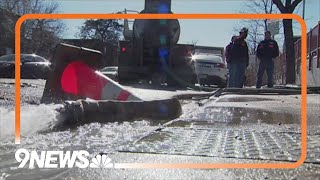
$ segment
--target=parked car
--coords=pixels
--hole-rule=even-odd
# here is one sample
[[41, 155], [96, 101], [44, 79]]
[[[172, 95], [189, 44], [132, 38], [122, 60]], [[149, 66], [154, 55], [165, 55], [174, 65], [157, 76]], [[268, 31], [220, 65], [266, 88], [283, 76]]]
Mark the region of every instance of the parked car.
[[114, 80], [114, 81], [118, 81], [118, 67], [116, 66], [108, 66], [110, 67], [106, 67], [100, 70], [99, 72], [108, 77]]
[[[40, 56], [33, 54], [21, 54], [20, 63], [21, 74], [21, 78], [43, 79], [46, 79], [50, 70], [50, 62], [44, 58]], [[9, 55], [5, 55], [0, 57], [0, 77], [3, 78], [14, 78], [15, 66], [15, 57], [14, 53]]]
[[192, 59], [194, 66], [197, 79], [200, 85], [216, 85], [219, 87], [226, 87], [227, 85], [227, 75], [228, 77], [227, 65], [226, 63], [220, 55], [210, 54], [197, 54], [193, 55]]

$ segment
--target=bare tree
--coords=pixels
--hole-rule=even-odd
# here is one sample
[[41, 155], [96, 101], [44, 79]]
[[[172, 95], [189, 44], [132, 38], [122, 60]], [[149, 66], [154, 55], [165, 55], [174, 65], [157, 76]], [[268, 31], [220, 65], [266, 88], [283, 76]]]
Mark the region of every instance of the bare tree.
[[[244, 26], [248, 28], [249, 29], [249, 33], [247, 39], [246, 38], [249, 48], [250, 54], [255, 54], [256, 49], [259, 42], [259, 41], [263, 39], [264, 31], [268, 30], [268, 19], [262, 19], [264, 20], [259, 19], [255, 19], [253, 20], [244, 20], [240, 21], [240, 25], [235, 26], [234, 28], [235, 32], [237, 32]], [[272, 0], [249, 0], [248, 2], [244, 3], [244, 9], [239, 13], [249, 13], [247, 12], [258, 14], [269, 14], [277, 12], [275, 11], [277, 10], [273, 8], [273, 5]]]
[[10, 12], [14, 12], [14, 11], [17, 7], [20, 2], [21, 4], [21, 0], [2, 0], [0, 3], [0, 7]]
[[[286, 52], [285, 50], [286, 58], [286, 83], [289, 84], [294, 84], [296, 79], [295, 74], [295, 60], [294, 53], [295, 55], [294, 48], [294, 47], [293, 24], [292, 19], [283, 19], [283, 25], [285, 37], [285, 46]], [[292, 14], [297, 6], [303, 1], [301, 0], [272, 0], [275, 5], [277, 6], [281, 13], [286, 14]]]
[[[240, 21], [240, 23], [235, 26], [234, 30], [237, 34], [241, 28], [245, 27], [249, 29], [249, 31], [248, 35], [246, 39], [248, 45], [250, 56], [250, 63], [248, 69], [247, 67], [246, 76], [246, 85], [250, 86], [255, 84], [256, 80], [256, 76], [258, 67], [258, 61], [254, 54], [256, 54], [256, 50], [259, 43], [264, 37], [264, 32], [269, 29], [268, 28], [268, 19], [255, 19], [249, 20], [245, 19]], [[244, 13], [267, 14], [276, 13], [277, 8], [273, 8], [273, 4], [272, 0], [249, 0], [244, 3], [243, 8], [239, 13]], [[265, 77], [264, 80], [266, 79]]]
[[[21, 46], [22, 52], [35, 53], [45, 56], [47, 56], [50, 54], [50, 50], [59, 42], [60, 36], [64, 29], [64, 25], [61, 20], [53, 19], [39, 19], [35, 20], [29, 20], [25, 21], [21, 30], [22, 38], [22, 42]], [[44, 0], [1, 0], [0, 4], [2, 8], [15, 15], [20, 16], [26, 14], [43, 13], [48, 14], [57, 13], [59, 5], [56, 0], [42, 1]], [[14, 31], [14, 27], [10, 28], [13, 34]]]

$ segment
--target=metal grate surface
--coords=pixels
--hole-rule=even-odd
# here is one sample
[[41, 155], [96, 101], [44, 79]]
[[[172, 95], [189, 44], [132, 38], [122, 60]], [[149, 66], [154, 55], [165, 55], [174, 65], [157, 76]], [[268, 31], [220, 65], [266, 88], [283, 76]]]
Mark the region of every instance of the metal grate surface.
[[[205, 129], [179, 128], [166, 128], [161, 131], [152, 133], [129, 145], [121, 148], [120, 151], [135, 152], [169, 154], [181, 155], [206, 156], [232, 158], [256, 159], [265, 160], [288, 161], [296, 161], [300, 158], [301, 150], [301, 134], [286, 132], [258, 132], [246, 130], [227, 130]], [[308, 136], [308, 153], [306, 162], [320, 163], [320, 135]]]

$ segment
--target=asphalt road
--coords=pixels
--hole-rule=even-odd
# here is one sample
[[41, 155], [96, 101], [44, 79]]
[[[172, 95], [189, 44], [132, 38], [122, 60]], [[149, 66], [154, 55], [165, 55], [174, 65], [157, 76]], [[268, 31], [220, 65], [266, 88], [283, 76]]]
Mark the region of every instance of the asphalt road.
[[[27, 105], [25, 106], [32, 105], [36, 105], [40, 104], [40, 100], [42, 95], [45, 82], [44, 80], [22, 80], [21, 83], [21, 104], [22, 106]], [[0, 107], [2, 107], [10, 109], [14, 108], [15, 92], [15, 83], [14, 79], [0, 79]]]

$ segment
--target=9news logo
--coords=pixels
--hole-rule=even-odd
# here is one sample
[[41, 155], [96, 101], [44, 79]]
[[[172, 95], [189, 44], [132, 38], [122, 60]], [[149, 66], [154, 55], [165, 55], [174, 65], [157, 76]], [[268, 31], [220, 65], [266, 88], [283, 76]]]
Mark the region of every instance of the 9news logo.
[[29, 161], [29, 168], [34, 169], [36, 164], [40, 168], [71, 168], [75, 167], [82, 168], [112, 168], [115, 166], [111, 162], [112, 160], [108, 156], [104, 154], [93, 157], [90, 162], [89, 154], [90, 155], [87, 151], [82, 150], [78, 151], [41, 151], [40, 157], [36, 151], [29, 151], [25, 149], [18, 149], [15, 154], [16, 161], [20, 163], [18, 168], [24, 168]]

